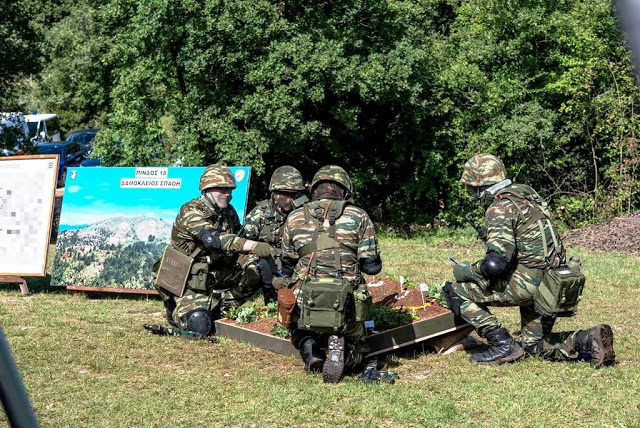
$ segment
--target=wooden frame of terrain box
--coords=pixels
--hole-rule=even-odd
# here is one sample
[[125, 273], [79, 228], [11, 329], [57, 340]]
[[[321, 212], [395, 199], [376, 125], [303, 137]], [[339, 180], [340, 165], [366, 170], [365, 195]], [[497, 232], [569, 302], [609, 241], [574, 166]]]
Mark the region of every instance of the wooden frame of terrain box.
[[[446, 348], [473, 330], [471, 326], [451, 313], [446, 313], [430, 318], [419, 320], [413, 323], [377, 333], [366, 337], [366, 342], [371, 352], [368, 356], [373, 356], [393, 351], [402, 347], [423, 342], [430, 339], [443, 338], [443, 343], [437, 347]], [[283, 355], [299, 356], [299, 351], [295, 349], [290, 340], [249, 329], [239, 325], [217, 320], [215, 324], [216, 332], [218, 336], [245, 343]], [[454, 331], [461, 334], [451, 335]], [[449, 336], [452, 340], [446, 340]]]

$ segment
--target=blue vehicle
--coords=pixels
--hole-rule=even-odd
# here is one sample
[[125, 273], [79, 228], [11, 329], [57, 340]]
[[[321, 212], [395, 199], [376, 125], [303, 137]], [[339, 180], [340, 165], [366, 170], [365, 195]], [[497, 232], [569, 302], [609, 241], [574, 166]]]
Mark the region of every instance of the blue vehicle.
[[58, 187], [63, 187], [65, 183], [67, 170], [68, 167], [72, 167], [79, 166], [86, 157], [88, 148], [78, 142], [63, 141], [65, 142], [53, 143], [44, 143], [37, 146], [35, 150], [35, 154], [55, 154], [59, 155], [58, 177]]
[[86, 129], [78, 130], [74, 131], [69, 134], [68, 135], [65, 141], [68, 142], [76, 142], [81, 144], [90, 149], [94, 140], [100, 129], [90, 128]]

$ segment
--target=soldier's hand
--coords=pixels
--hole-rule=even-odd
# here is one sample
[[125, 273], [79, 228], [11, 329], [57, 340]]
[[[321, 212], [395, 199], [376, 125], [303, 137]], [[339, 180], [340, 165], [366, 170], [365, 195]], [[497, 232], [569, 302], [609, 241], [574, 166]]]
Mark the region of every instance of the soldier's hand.
[[283, 277], [274, 277], [272, 282], [273, 288], [277, 290], [283, 288], [287, 288], [288, 284], [288, 281]]
[[271, 256], [271, 257], [275, 256], [275, 250], [272, 246], [267, 243], [263, 242], [258, 242], [251, 248], [251, 252], [257, 256], [261, 258], [266, 258]]

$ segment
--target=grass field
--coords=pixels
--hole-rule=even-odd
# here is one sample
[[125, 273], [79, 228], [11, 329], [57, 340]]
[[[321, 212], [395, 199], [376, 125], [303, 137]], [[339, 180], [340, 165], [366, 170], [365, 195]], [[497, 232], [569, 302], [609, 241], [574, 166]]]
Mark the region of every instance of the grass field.
[[[640, 426], [640, 333], [637, 320], [640, 301], [640, 259], [619, 255], [577, 252], [582, 258], [588, 284], [577, 316], [557, 321], [556, 330], [571, 330], [607, 321], [614, 327], [617, 366], [593, 371], [587, 363], [555, 363], [532, 359], [504, 366], [479, 366], [470, 364], [464, 351], [445, 356], [414, 352], [388, 358], [401, 379], [394, 385], [364, 385], [352, 377], [336, 385], [323, 385], [321, 375], [305, 375], [300, 361], [223, 339], [217, 343], [153, 336], [141, 328], [142, 323], [162, 322], [160, 301], [151, 298], [95, 297], [43, 289], [41, 280], [30, 283], [36, 292], [27, 298], [5, 284], [0, 290], [0, 319], [41, 426], [460, 426]], [[403, 275], [414, 282], [437, 283], [451, 277], [450, 255], [460, 261], [477, 259], [483, 251], [468, 238], [442, 236], [418, 239], [382, 238], [384, 276]], [[518, 309], [502, 308], [495, 311], [512, 333], [519, 328]], [[447, 238], [463, 244], [447, 244]]]

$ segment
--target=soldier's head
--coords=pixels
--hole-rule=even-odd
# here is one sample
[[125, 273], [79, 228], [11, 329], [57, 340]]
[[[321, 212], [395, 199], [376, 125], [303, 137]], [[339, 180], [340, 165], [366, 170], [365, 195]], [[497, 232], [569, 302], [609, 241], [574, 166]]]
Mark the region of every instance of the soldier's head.
[[295, 168], [291, 166], [281, 166], [274, 171], [271, 177], [269, 188], [274, 202], [279, 210], [283, 213], [289, 213], [293, 208], [292, 203], [305, 188], [304, 181], [299, 171]]
[[465, 163], [463, 173], [460, 182], [465, 186], [469, 193], [477, 199], [482, 199], [485, 190], [493, 186], [506, 180], [506, 171], [503, 163], [496, 157], [490, 154], [477, 154], [471, 158]]
[[344, 169], [336, 165], [326, 165], [319, 169], [314, 176], [311, 185], [311, 194], [312, 200], [327, 199], [338, 199], [345, 200], [350, 198], [353, 191], [353, 186], [348, 174]]
[[220, 208], [226, 208], [231, 200], [231, 191], [236, 188], [236, 183], [233, 174], [229, 168], [223, 165], [215, 164], [207, 167], [201, 176], [199, 188], [205, 198], [212, 204]]

